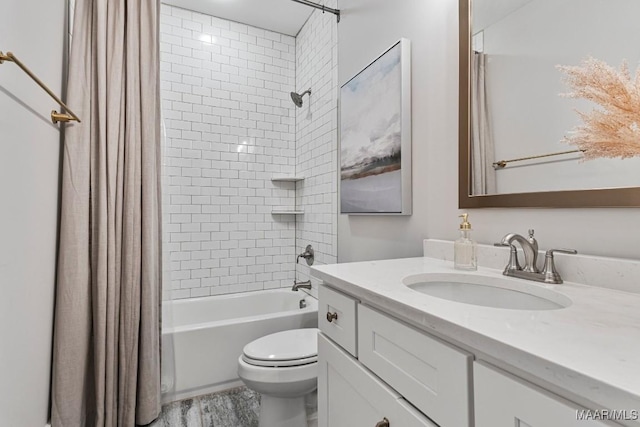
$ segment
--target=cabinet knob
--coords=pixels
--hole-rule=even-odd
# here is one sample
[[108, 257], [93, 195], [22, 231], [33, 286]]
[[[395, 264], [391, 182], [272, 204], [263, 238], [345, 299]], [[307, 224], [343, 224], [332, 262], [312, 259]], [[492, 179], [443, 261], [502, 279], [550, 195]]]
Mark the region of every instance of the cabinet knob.
[[378, 422], [376, 425], [376, 427], [390, 427], [390, 425], [389, 421], [385, 416], [382, 421]]
[[333, 320], [337, 320], [338, 318], [338, 314], [336, 313], [327, 312], [326, 319], [327, 317], [327, 321], [331, 323]]

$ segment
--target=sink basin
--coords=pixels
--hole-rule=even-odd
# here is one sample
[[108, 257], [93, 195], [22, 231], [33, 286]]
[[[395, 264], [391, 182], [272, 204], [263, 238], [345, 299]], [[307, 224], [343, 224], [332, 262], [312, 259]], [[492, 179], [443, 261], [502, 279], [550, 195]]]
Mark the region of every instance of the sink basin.
[[571, 305], [571, 300], [564, 295], [537, 284], [506, 278], [500, 278], [468, 274], [419, 274], [403, 278], [403, 284], [416, 291], [430, 296], [460, 303], [504, 309], [527, 310], [555, 310], [565, 308]]

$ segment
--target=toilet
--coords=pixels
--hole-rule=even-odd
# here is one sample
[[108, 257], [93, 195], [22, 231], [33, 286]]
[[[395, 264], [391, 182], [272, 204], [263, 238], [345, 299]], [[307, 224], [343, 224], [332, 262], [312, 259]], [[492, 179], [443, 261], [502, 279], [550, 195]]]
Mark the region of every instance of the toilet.
[[317, 389], [318, 366], [317, 357], [317, 328], [308, 328], [283, 331], [268, 335], [253, 341], [245, 346], [238, 360], [238, 375], [249, 388], [261, 394], [261, 402], [259, 418], [259, 427], [307, 427], [307, 418], [305, 404], [305, 396]]

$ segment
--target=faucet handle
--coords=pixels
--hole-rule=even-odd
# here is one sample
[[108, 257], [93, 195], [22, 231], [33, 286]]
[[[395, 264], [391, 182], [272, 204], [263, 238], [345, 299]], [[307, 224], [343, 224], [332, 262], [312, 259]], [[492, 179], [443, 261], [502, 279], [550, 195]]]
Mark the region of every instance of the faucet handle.
[[311, 245], [307, 245], [304, 252], [298, 255], [296, 259], [296, 264], [298, 264], [300, 258], [304, 258], [306, 261], [307, 265], [311, 266], [314, 262], [314, 256], [315, 258], [314, 250]]
[[549, 249], [551, 250], [547, 250], [545, 255], [546, 257], [548, 256], [553, 257], [553, 254], [556, 253], [575, 254], [574, 255], [578, 253], [577, 250], [573, 249]]
[[534, 238], [534, 236], [535, 230], [533, 229], [529, 229], [528, 232], [529, 238]]
[[558, 284], [564, 283], [560, 275], [557, 271], [555, 267], [554, 257], [553, 253], [577, 254], [578, 252], [573, 249], [551, 249], [546, 251], [545, 256], [545, 261], [542, 273], [544, 275], [545, 279], [544, 278], [545, 283]]
[[494, 243], [494, 246], [499, 247], [510, 247], [510, 256], [508, 264], [505, 268], [504, 273], [505, 275], [508, 271], [523, 270], [519, 263], [517, 250], [516, 246], [510, 243], [503, 242]]

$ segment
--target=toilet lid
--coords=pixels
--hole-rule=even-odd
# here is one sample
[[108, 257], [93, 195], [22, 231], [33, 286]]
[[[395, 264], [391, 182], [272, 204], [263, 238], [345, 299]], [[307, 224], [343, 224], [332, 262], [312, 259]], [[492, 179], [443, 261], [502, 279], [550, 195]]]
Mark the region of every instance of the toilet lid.
[[279, 332], [265, 336], [253, 341], [245, 346], [243, 352], [243, 358], [247, 363], [266, 366], [291, 366], [311, 363], [317, 360], [317, 335], [319, 330], [315, 328], [297, 329]]
[[261, 367], [273, 367], [280, 368], [293, 367], [297, 367], [311, 364], [317, 362], [318, 358], [317, 356], [313, 356], [309, 358], [298, 359], [294, 360], [286, 360], [282, 361], [272, 360], [257, 360], [249, 358], [243, 354], [241, 359], [248, 364]]

